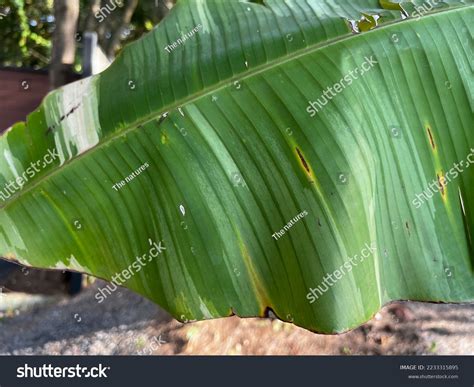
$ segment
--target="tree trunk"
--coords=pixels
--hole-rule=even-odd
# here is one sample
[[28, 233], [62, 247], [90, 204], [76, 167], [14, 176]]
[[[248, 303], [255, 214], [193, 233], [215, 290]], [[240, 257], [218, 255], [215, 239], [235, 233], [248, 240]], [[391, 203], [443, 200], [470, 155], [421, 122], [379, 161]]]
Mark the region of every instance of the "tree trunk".
[[52, 58], [50, 68], [50, 84], [52, 89], [59, 87], [75, 80], [73, 69], [76, 49], [76, 38], [77, 24], [79, 16], [79, 0], [54, 0], [54, 9], [56, 25], [53, 37]]
[[156, 4], [157, 6], [157, 13], [159, 21], [160, 21], [166, 17], [169, 12], [170, 9], [174, 6], [175, 0], [157, 0]]
[[122, 18], [118, 22], [116, 26], [113, 30], [109, 43], [106, 48], [105, 52], [108, 58], [112, 61], [115, 56], [115, 52], [120, 43], [121, 36], [125, 27], [129, 25], [138, 4], [138, 0], [128, 0], [126, 5], [122, 14]]
[[82, 27], [82, 31], [91, 32], [93, 32], [97, 30], [98, 26], [97, 27], [98, 22], [96, 16], [99, 12], [101, 7], [101, 0], [89, 0], [89, 4], [87, 8], [87, 15], [85, 19], [84, 24]]

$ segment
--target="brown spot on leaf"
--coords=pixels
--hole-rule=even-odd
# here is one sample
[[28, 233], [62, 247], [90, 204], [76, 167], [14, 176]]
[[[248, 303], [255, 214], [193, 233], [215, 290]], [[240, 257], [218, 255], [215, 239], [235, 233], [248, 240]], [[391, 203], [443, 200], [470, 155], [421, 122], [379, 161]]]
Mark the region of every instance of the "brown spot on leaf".
[[431, 146], [434, 149], [432, 150], [436, 149], [436, 144], [434, 140], [433, 133], [432, 135], [431, 129], [428, 125], [426, 128], [428, 135]]
[[79, 104], [75, 106], [71, 109], [65, 114], [60, 117], [58, 122], [48, 127], [46, 131], [46, 135], [50, 134], [50, 133], [55, 131], [62, 122], [63, 121], [71, 115], [79, 108], [81, 104], [79, 102]]
[[296, 150], [301, 162], [303, 166], [309, 175], [311, 173], [310, 170], [309, 166], [302, 153], [299, 149], [300, 148], [296, 147]]

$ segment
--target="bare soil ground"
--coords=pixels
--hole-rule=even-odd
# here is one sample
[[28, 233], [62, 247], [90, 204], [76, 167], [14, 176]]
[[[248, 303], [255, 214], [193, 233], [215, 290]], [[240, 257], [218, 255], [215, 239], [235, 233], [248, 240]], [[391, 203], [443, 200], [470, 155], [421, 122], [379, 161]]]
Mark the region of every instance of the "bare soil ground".
[[237, 317], [185, 324], [179, 323], [156, 305], [124, 289], [120, 289], [100, 305], [93, 299], [98, 286], [103, 286], [102, 282], [97, 282], [74, 298], [59, 295], [39, 296], [10, 293], [0, 296], [0, 354], [71, 355], [127, 355], [146, 354], [169, 355], [329, 355], [397, 355], [428, 354], [451, 355], [474, 355], [474, 304], [453, 305], [395, 302], [387, 306], [368, 323], [348, 333], [332, 336], [315, 334], [290, 324], [271, 319], [241, 319]]

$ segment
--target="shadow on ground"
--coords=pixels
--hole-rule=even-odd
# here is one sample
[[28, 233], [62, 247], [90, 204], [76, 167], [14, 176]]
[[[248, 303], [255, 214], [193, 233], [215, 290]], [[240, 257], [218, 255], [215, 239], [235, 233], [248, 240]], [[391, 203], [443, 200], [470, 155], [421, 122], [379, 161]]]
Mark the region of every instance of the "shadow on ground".
[[[204, 355], [232, 354], [239, 355], [279, 355], [358, 354], [381, 355], [443, 354], [474, 355], [474, 305], [453, 305], [410, 303], [394, 303], [386, 307], [368, 323], [348, 333], [335, 336], [318, 335], [292, 325], [271, 319], [240, 319], [236, 317], [186, 324], [179, 323], [156, 305], [125, 289], [120, 289], [100, 304], [93, 298], [98, 287], [104, 284], [99, 281], [74, 298], [57, 295], [42, 297], [11, 293], [3, 296], [0, 301], [3, 306], [0, 321], [0, 354], [75, 355], [199, 354]], [[29, 305], [25, 310], [19, 305]]]

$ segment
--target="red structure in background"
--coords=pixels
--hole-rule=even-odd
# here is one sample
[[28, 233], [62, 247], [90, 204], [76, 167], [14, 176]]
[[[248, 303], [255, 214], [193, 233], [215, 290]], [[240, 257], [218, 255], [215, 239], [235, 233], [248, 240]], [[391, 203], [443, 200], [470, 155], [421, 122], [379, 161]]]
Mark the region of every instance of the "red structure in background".
[[[36, 109], [49, 91], [49, 76], [47, 71], [41, 70], [37, 71], [32, 70], [9, 68], [0, 68], [0, 134], [17, 122], [26, 120], [27, 116]], [[27, 270], [27, 273], [31, 272], [27, 280], [24, 274], [17, 265], [4, 261], [0, 258], [0, 291], [3, 287], [18, 291], [36, 293], [45, 293], [45, 288], [49, 292], [60, 290], [64, 287], [59, 284], [64, 283], [65, 289], [69, 294], [74, 295], [80, 292], [82, 284], [82, 275], [70, 272], [62, 273], [57, 273], [39, 270]], [[42, 286], [42, 290], [37, 289], [37, 284], [46, 285]]]
[[40, 71], [20, 69], [0, 68], [0, 133], [7, 129], [15, 123], [19, 121], [25, 121], [28, 114], [38, 107], [42, 100], [49, 90], [49, 79], [47, 71]]

